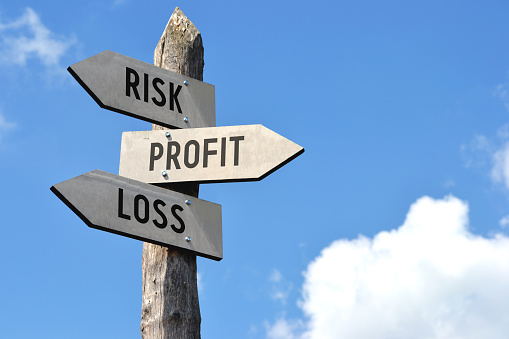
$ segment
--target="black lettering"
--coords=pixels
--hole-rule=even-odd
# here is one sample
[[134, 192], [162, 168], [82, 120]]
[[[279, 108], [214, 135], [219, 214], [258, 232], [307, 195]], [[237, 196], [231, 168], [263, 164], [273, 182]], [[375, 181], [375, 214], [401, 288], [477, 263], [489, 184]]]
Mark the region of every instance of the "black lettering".
[[170, 97], [169, 102], [170, 106], [170, 110], [174, 111], [174, 103], [177, 107], [177, 109], [179, 113], [182, 113], [181, 108], [178, 101], [178, 95], [182, 87], [181, 85], [177, 85], [177, 88], [175, 92], [174, 89], [174, 85], [171, 81], [170, 84]]
[[[196, 167], [199, 161], [199, 143], [195, 140], [190, 140], [186, 143], [185, 147], [184, 158], [184, 163], [187, 168], [192, 168]], [[195, 158], [193, 163], [189, 163], [189, 149], [191, 145], [195, 145], [194, 152]]]
[[180, 206], [176, 204], [171, 207], [171, 212], [173, 216], [174, 217], [175, 217], [180, 224], [180, 228], [177, 228], [174, 223], [173, 225], [172, 223], [171, 228], [177, 233], [183, 233], [185, 230], [185, 224], [181, 217], [177, 214], [176, 215], [176, 210], [183, 211], [184, 209]]
[[[130, 97], [131, 89], [132, 89], [136, 99], [140, 100], [140, 97], [138, 92], [137, 87], [139, 84], [139, 76], [137, 72], [133, 69], [126, 67], [126, 96]], [[134, 81], [131, 81], [131, 75], [134, 75]]]
[[[174, 141], [169, 141], [168, 143], [167, 158], [167, 162], [166, 169], [169, 170], [171, 169], [171, 161], [173, 160], [176, 169], [180, 169], [181, 167], [180, 166], [177, 158], [180, 153], [180, 145], [178, 142]], [[173, 147], [174, 145], [175, 151], [175, 152], [172, 151]]]
[[154, 201], [153, 206], [157, 214], [161, 217], [162, 221], [163, 222], [158, 222], [157, 219], [153, 219], [153, 222], [156, 227], [163, 229], [167, 226], [168, 222], [166, 217], [164, 213], [159, 209], [159, 206], [163, 206], [164, 207], [166, 205], [165, 202], [159, 199], [158, 199]]
[[[149, 171], [153, 171], [154, 169], [154, 162], [162, 157], [163, 153], [163, 145], [159, 143], [151, 143], [150, 158]], [[158, 149], [158, 153], [156, 154], [155, 155], [156, 148]]]
[[153, 79], [152, 84], [155, 90], [159, 95], [161, 99], [157, 101], [155, 97], [152, 97], [152, 100], [156, 105], [161, 107], [165, 105], [166, 103], [166, 97], [165, 97], [163, 92], [162, 91], [158, 86], [158, 84], [163, 85], [164, 85], [164, 81], [161, 79], [156, 77], [156, 78]]
[[221, 138], [221, 166], [224, 167], [226, 162], [226, 137], [222, 137], [224, 138]]
[[204, 143], [203, 160], [203, 166], [205, 169], [208, 165], [208, 156], [211, 155], [217, 155], [217, 150], [209, 150], [208, 145], [209, 147], [209, 143], [217, 143], [217, 138], [211, 138], [209, 139], [204, 139]]
[[123, 189], [119, 188], [118, 201], [118, 217], [121, 218], [128, 220], [132, 219], [131, 218], [130, 216], [123, 213]]
[[[149, 218], [149, 203], [148, 199], [144, 196], [140, 194], [139, 194], [135, 196], [134, 201], [134, 215], [137, 221], [144, 224], [148, 222]], [[144, 216], [142, 218], [140, 215], [140, 200], [144, 202], [144, 209], [143, 207], [144, 212]]]
[[241, 140], [244, 140], [244, 136], [236, 136], [234, 137], [230, 137], [230, 141], [234, 141], [234, 166], [238, 166], [239, 162], [239, 144]]
[[144, 73], [144, 102], [148, 102], [148, 98], [149, 88], [148, 84], [149, 80], [148, 74]]

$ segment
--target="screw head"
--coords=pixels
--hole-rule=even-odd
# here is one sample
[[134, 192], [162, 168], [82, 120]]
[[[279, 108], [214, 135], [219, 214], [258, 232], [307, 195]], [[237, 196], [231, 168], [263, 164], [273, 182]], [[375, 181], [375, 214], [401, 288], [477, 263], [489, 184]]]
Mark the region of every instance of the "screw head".
[[184, 85], [188, 86], [186, 85], [188, 85], [188, 81], [186, 80], [183, 81]]
[[189, 121], [188, 117], [185, 117], [184, 120], [185, 123], [188, 123]]
[[189, 206], [191, 203], [191, 201], [189, 200], [185, 200], [185, 204]]
[[166, 137], [170, 137], [171, 135], [171, 133], [170, 132], [166, 132], [165, 135]]
[[188, 236], [185, 238], [186, 242], [190, 242], [191, 240], [192, 239]]
[[166, 177], [168, 175], [166, 171], [162, 171], [162, 173], [161, 173], [163, 177]]

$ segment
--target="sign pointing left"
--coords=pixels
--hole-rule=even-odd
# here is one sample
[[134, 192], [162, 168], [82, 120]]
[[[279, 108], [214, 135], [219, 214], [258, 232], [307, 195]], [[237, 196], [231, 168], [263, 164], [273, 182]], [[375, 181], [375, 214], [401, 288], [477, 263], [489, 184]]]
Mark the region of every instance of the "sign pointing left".
[[101, 107], [109, 110], [168, 127], [179, 128], [215, 127], [215, 90], [214, 86], [192, 78], [110, 51], [104, 51], [68, 67], [68, 70], [78, 82]]
[[216, 260], [221, 260], [223, 256], [222, 235], [221, 206], [216, 204], [193, 197], [98, 170], [94, 170], [55, 185], [50, 190], [90, 227], [136, 239], [153, 243], [164, 246], [173, 246], [191, 251], [201, 256]]

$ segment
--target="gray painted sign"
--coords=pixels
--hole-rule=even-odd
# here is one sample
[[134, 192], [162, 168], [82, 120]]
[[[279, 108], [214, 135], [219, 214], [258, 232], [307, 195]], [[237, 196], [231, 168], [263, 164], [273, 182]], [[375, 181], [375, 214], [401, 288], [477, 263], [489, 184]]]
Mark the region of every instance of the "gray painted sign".
[[233, 126], [164, 131], [160, 130], [150, 131], [124, 132], [122, 138], [119, 175], [148, 183], [191, 182], [219, 182], [260, 180], [292, 160], [304, 152], [302, 147], [261, 125], [244, 125], [242, 126]]
[[211, 127], [216, 126], [215, 111], [215, 86], [149, 64], [111, 51], [104, 51], [68, 67], [68, 70], [78, 82], [101, 107], [110, 110], [167, 127], [184, 128]]
[[221, 260], [223, 256], [221, 206], [213, 203], [169, 190], [136, 181], [98, 170], [94, 170], [55, 185], [50, 189], [60, 199], [90, 227], [124, 236], [165, 246], [172, 246], [192, 251], [198, 255], [217, 260]]

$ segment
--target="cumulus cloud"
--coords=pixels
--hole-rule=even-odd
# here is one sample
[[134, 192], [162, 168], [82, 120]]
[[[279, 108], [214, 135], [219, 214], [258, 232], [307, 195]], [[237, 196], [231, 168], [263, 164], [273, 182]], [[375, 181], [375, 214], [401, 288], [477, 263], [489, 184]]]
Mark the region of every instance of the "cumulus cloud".
[[402, 226], [396, 229], [381, 232], [372, 238], [361, 236], [352, 240], [337, 240], [322, 251], [306, 270], [300, 306], [304, 314], [303, 319], [279, 319], [267, 329], [267, 337], [273, 339], [283, 338], [324, 339], [332, 338], [355, 339], [389, 338], [394, 339], [479, 339], [483, 338], [500, 339], [509, 337], [509, 310], [507, 306], [509, 298], [509, 238], [502, 235], [487, 238], [472, 234], [468, 227], [468, 204], [452, 196], [448, 196], [443, 199], [420, 198], [411, 207]]
[[37, 59], [45, 66], [51, 68], [59, 67], [59, 63], [60, 59], [76, 41], [76, 38], [61, 37], [57, 36], [48, 29], [42, 22], [38, 14], [32, 8], [27, 8], [21, 16], [13, 21], [7, 23], [0, 20], [0, 50], [1, 60], [5, 63], [13, 63], [19, 65], [26, 65], [28, 59]]

